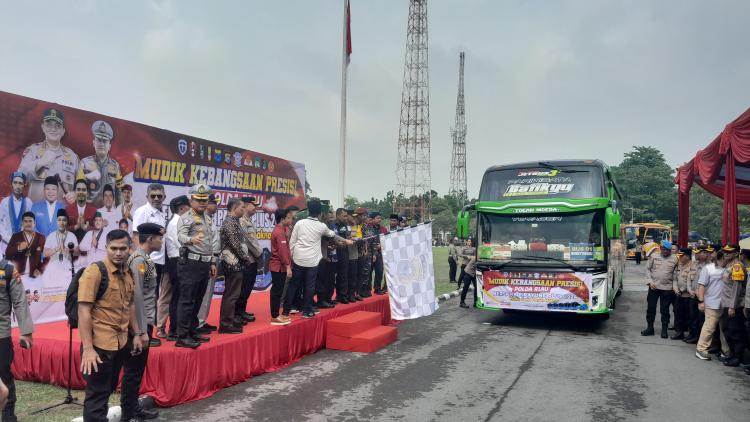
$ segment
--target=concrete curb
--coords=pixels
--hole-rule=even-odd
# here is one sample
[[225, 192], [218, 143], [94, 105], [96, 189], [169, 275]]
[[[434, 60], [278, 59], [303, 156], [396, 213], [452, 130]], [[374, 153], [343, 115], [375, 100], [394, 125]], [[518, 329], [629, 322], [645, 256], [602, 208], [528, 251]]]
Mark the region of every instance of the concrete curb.
[[[437, 302], [443, 302], [452, 298], [457, 297], [461, 294], [459, 290], [455, 290], [455, 291], [437, 296], [436, 297]], [[473, 286], [469, 286], [469, 290], [473, 290]]]

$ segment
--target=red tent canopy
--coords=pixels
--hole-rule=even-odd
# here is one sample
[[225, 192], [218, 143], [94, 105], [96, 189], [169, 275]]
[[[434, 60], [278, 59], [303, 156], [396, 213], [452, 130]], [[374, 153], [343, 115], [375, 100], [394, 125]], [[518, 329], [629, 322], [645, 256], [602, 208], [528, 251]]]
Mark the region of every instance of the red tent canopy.
[[750, 204], [750, 108], [728, 125], [706, 148], [698, 151], [693, 159], [678, 168], [675, 182], [678, 186], [678, 219], [679, 233], [678, 244], [683, 247], [687, 245], [689, 225], [689, 193], [694, 182], [714, 195], [724, 200], [722, 239], [722, 243], [737, 243], [739, 235], [737, 204]]

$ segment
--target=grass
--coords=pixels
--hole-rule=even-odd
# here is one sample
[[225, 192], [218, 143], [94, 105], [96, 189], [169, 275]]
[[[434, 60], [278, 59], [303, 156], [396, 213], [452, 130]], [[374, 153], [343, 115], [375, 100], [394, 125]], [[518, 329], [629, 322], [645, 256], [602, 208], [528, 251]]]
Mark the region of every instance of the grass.
[[433, 264], [435, 276], [435, 281], [436, 295], [439, 295], [451, 292], [457, 289], [457, 285], [449, 281], [448, 251], [448, 247], [433, 247]]
[[[36, 415], [30, 415], [33, 411], [47, 407], [62, 402], [67, 394], [66, 388], [45, 384], [15, 380], [17, 398], [16, 409], [16, 413], [20, 421], [29, 422], [68, 422], [77, 417], [82, 415], [83, 406], [71, 405], [60, 406]], [[84, 395], [84, 391], [78, 390], [72, 390], [73, 397], [77, 397], [79, 403], [83, 403]], [[115, 405], [119, 405], [119, 394], [113, 394], [110, 398], [110, 406]]]
[[[31, 415], [32, 411], [62, 402], [66, 395], [66, 389], [56, 386], [32, 382], [16, 381], [16, 389], [18, 400], [16, 406], [16, 412], [20, 421], [31, 422], [68, 422], [72, 419], [82, 415], [82, 407], [74, 405], [61, 406], [37, 415]], [[448, 251], [448, 247], [434, 247], [433, 252], [433, 263], [434, 267], [436, 295], [448, 293], [457, 289], [456, 284], [449, 282]], [[78, 398], [79, 403], [83, 403], [84, 391], [74, 390], [71, 395]], [[110, 399], [110, 406], [119, 404], [119, 394], [113, 394]]]

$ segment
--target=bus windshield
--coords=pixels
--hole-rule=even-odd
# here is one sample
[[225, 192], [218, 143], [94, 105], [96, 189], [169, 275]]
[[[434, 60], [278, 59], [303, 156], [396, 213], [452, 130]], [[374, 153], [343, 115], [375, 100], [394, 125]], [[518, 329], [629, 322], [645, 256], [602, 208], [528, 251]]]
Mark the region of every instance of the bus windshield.
[[549, 167], [544, 166], [536, 167], [508, 169], [501, 169], [487, 172], [484, 176], [480, 190], [479, 201], [497, 201], [521, 199], [581, 198], [607, 197], [601, 168], [594, 166], [555, 166], [550, 163]]
[[550, 258], [550, 264], [555, 260], [563, 260], [575, 264], [592, 264], [604, 262], [605, 258], [604, 237], [604, 210], [597, 210], [567, 214], [510, 215], [479, 213], [479, 258], [496, 261], [521, 260], [525, 258]]

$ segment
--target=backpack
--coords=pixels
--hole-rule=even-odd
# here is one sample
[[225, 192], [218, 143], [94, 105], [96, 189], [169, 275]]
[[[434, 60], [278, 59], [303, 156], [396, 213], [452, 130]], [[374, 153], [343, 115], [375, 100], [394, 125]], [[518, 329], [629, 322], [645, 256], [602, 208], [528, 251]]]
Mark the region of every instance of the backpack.
[[[65, 302], [65, 312], [67, 316], [70, 328], [78, 328], [78, 299], [79, 281], [86, 268], [81, 268], [76, 273], [67, 290]], [[99, 269], [101, 275], [101, 279], [95, 300], [101, 299], [108, 287], [108, 272], [103, 261], [97, 261], [96, 264]]]

